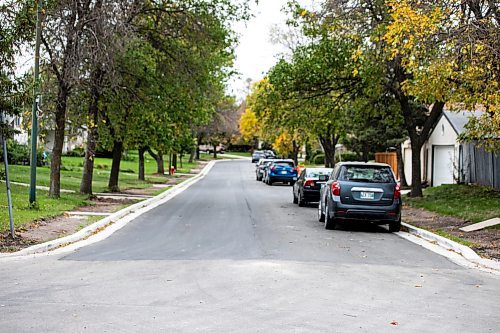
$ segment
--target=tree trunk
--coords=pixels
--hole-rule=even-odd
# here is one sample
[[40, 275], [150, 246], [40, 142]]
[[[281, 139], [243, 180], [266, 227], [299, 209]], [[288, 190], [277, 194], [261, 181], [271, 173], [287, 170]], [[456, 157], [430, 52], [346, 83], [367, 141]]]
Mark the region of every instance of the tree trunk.
[[145, 163], [144, 156], [146, 149], [147, 148], [141, 147], [138, 148], [139, 160], [139, 166], [138, 179], [142, 181], [145, 181]]
[[98, 116], [99, 110], [98, 105], [100, 98], [101, 83], [104, 73], [98, 68], [92, 71], [91, 78], [90, 101], [88, 112], [88, 131], [87, 144], [82, 178], [80, 188], [80, 192], [84, 194], [92, 194], [92, 185], [94, 162], [95, 155], [98, 137]]
[[397, 165], [400, 181], [400, 186], [403, 187], [408, 187], [408, 185], [404, 169], [404, 164], [402, 152], [401, 143], [396, 146]]
[[123, 142], [115, 140], [113, 144], [112, 157], [112, 164], [110, 176], [108, 184], [108, 190], [111, 192], [119, 192], [119, 177], [120, 167], [123, 149]]
[[172, 156], [172, 165], [175, 169], [176, 170], [178, 169], [177, 164], [178, 155], [175, 153], [173, 153]]
[[163, 153], [162, 151], [158, 151], [158, 154], [156, 154], [151, 150], [153, 149], [148, 148], [148, 152], [155, 160], [157, 164], [157, 173], [163, 175], [165, 174], [164, 163], [163, 157]]
[[65, 135], [65, 126], [67, 103], [69, 92], [67, 88], [59, 86], [56, 109], [55, 116], [55, 128], [54, 143], [52, 151], [51, 168], [50, 178], [49, 197], [60, 198], [60, 176], [61, 158]]
[[216, 159], [217, 159], [217, 151], [216, 147], [217, 147], [214, 143], [213, 145], [213, 149], [214, 147], [213, 154], [213, 158]]
[[193, 163], [195, 158], [197, 154], [197, 148], [193, 148], [190, 154], [189, 160], [188, 163]]
[[333, 168], [335, 165], [335, 155], [336, 151], [335, 148], [338, 141], [338, 138], [333, 134], [331, 134], [327, 136], [320, 136], [319, 139], [325, 153], [325, 157], [324, 159], [325, 163], [325, 167], [329, 168]]
[[196, 157], [196, 160], [200, 160], [200, 150], [199, 145], [197, 145], [196, 150], [196, 155], [195, 153]]
[[411, 142], [412, 156], [412, 180], [410, 197], [421, 197], [423, 196], [421, 180], [421, 149], [422, 145], [419, 141], [419, 138], [410, 138]]
[[298, 154], [300, 147], [294, 139], [292, 142], [292, 158], [294, 161], [295, 165], [298, 165]]

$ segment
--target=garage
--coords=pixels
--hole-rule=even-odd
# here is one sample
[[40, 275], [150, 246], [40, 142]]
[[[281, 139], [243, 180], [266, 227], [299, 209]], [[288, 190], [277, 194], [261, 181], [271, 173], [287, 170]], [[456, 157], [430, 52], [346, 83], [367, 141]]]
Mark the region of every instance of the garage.
[[453, 174], [454, 176], [454, 167], [453, 163], [454, 159], [454, 145], [447, 145], [445, 146], [433, 146], [433, 159], [432, 186], [438, 186], [442, 184], [454, 184]]

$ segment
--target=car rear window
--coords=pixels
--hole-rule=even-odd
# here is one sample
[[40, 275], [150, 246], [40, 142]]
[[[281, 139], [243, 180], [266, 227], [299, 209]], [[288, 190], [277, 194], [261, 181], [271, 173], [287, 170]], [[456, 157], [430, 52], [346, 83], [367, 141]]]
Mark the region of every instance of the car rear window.
[[340, 178], [341, 180], [358, 182], [377, 183], [391, 183], [395, 182], [392, 171], [389, 167], [377, 166], [345, 166]]
[[287, 166], [294, 167], [294, 162], [292, 161], [281, 161], [277, 162], [274, 162], [275, 165], [283, 166]]
[[309, 178], [317, 178], [321, 175], [330, 175], [332, 171], [332, 169], [306, 169], [306, 174], [305, 176]]

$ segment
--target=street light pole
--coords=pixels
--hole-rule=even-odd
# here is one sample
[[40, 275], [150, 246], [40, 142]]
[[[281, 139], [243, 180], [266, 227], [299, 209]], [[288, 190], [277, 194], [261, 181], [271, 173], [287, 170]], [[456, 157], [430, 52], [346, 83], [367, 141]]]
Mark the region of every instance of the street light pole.
[[36, 34], [35, 54], [34, 77], [34, 98], [32, 108], [32, 119], [31, 142], [30, 181], [30, 191], [29, 198], [30, 206], [36, 202], [36, 178], [37, 156], [38, 119], [38, 114], [40, 99], [39, 65], [40, 59], [41, 30], [42, 12], [42, 0], [37, 0], [37, 11]]

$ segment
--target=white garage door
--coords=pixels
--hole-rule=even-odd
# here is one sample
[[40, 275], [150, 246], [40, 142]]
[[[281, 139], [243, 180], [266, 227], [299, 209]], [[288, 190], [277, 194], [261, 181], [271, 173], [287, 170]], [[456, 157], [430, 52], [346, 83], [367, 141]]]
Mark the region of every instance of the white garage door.
[[442, 184], [450, 184], [454, 183], [453, 175], [454, 173], [454, 168], [453, 164], [454, 158], [454, 146], [434, 146], [433, 163], [433, 186], [438, 186]]

